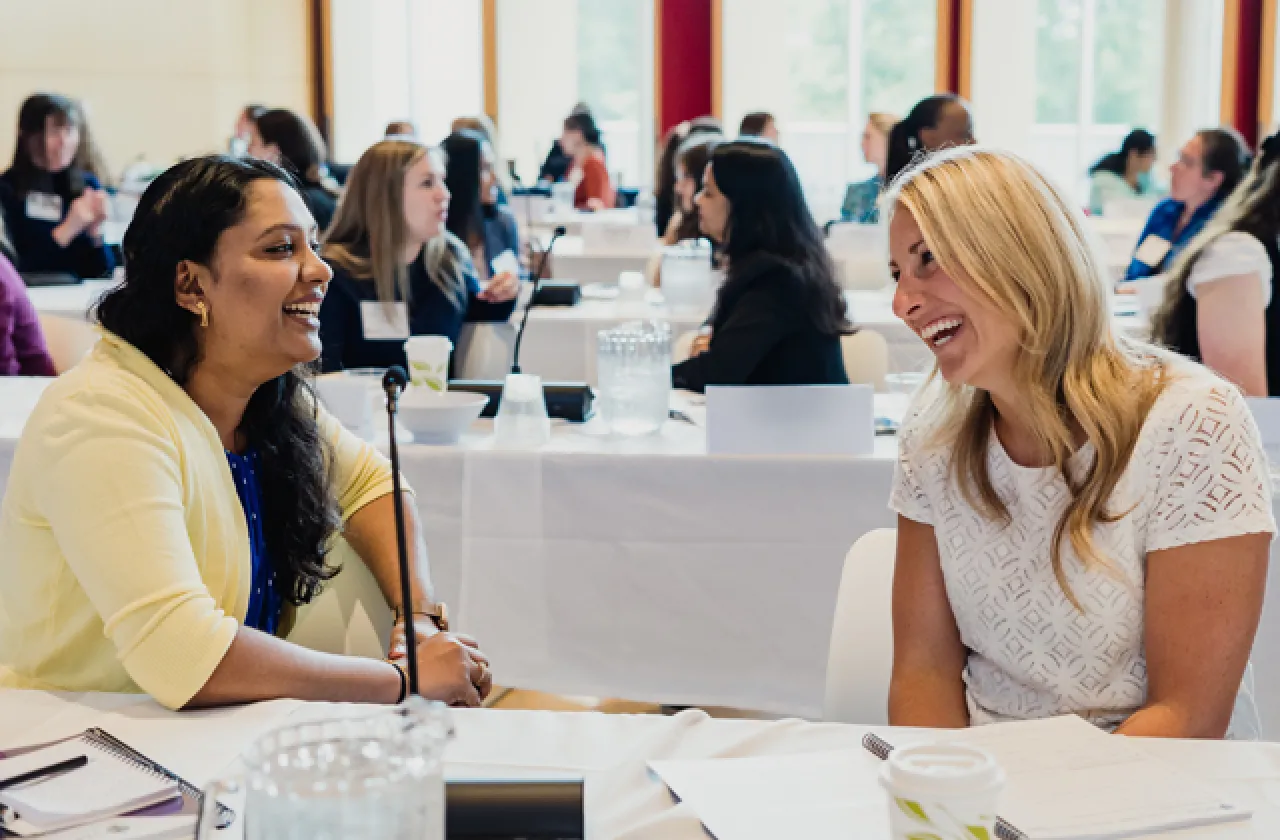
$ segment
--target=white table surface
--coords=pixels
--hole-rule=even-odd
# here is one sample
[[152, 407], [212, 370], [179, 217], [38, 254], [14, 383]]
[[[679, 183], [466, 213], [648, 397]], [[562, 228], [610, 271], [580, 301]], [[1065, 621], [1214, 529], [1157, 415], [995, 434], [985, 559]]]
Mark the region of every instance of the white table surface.
[[[746, 757], [846, 750], [859, 756], [867, 772], [850, 798], [881, 797], [874, 778], [880, 762], [859, 747], [866, 727], [784, 721], [716, 720], [692, 709], [674, 716], [613, 716], [590, 713], [454, 710], [457, 736], [446, 752], [446, 774], [470, 776], [503, 774], [522, 778], [557, 771], [583, 774], [587, 836], [593, 840], [704, 840], [708, 837], [690, 806], [675, 803], [669, 791], [646, 767], [651, 760]], [[64, 695], [10, 690], [0, 692], [0, 750], [67, 736], [97, 725], [201, 787], [238, 767], [237, 756], [256, 737], [278, 726], [310, 720], [364, 714], [372, 708], [279, 701], [238, 708], [177, 713], [165, 711], [145, 697], [101, 694]], [[1133, 739], [1142, 750], [1210, 786], [1218, 795], [1254, 810], [1252, 821], [1149, 836], [1181, 840], [1263, 840], [1280, 836], [1280, 744]], [[240, 837], [234, 826], [225, 840]], [[888, 840], [884, 834], [858, 840]]]

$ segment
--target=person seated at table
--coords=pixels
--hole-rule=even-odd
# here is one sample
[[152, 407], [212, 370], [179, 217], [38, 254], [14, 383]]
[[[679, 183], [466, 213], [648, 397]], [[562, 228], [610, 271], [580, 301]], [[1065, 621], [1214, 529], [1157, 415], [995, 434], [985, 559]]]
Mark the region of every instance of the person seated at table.
[[898, 121], [896, 116], [882, 112], [872, 112], [868, 117], [861, 140], [861, 150], [865, 161], [875, 167], [876, 173], [866, 180], [848, 186], [841, 205], [841, 221], [846, 223], [875, 224], [878, 220], [878, 199], [884, 188], [889, 136]]
[[[544, 186], [565, 180], [568, 175], [573, 163], [572, 156], [567, 153], [562, 146], [559, 138], [555, 138], [547, 155], [539, 169], [536, 184]], [[588, 116], [592, 114], [590, 107], [586, 102], [577, 102], [571, 110], [570, 115], [584, 114]]]
[[1130, 735], [1221, 738], [1235, 715], [1233, 735], [1246, 734], [1258, 721], [1241, 684], [1262, 607], [1273, 522], [1271, 482], [1257, 427], [1239, 391], [1201, 366], [1114, 332], [1104, 258], [1090, 249], [1083, 217], [1072, 199], [1012, 152], [958, 148], [932, 156], [908, 171], [886, 200], [895, 311], [935, 355], [934, 378], [918, 395], [902, 427], [891, 505], [899, 514], [893, 592], [893, 668], [888, 706], [891, 725], [949, 728], [1074, 713], [1107, 730]]
[[268, 110], [266, 106], [259, 104], [248, 104], [241, 109], [234, 124], [233, 133], [228, 143], [228, 151], [231, 156], [238, 157], [246, 155], [251, 141], [255, 123], [257, 118]]
[[563, 151], [573, 160], [565, 179], [575, 185], [574, 207], [579, 210], [599, 210], [615, 207], [616, 194], [609, 175], [599, 129], [590, 113], [574, 113], [565, 119], [559, 143]]
[[[492, 280], [492, 260], [508, 250], [518, 260], [521, 252], [517, 220], [509, 208], [497, 203], [498, 188], [493, 150], [479, 133], [462, 129], [451, 134], [441, 143], [446, 165], [445, 183], [450, 195], [446, 225], [448, 231], [468, 246], [480, 285], [488, 285]], [[498, 277], [498, 281], [505, 285], [510, 278]]]
[[398, 138], [417, 139], [417, 130], [414, 122], [403, 120], [396, 120], [388, 123], [384, 131], [384, 138]]
[[146, 693], [168, 708], [193, 708], [280, 698], [391, 703], [405, 696], [403, 630], [398, 620], [389, 661], [319, 653], [286, 641], [297, 607], [309, 603], [338, 572], [327, 553], [339, 533], [366, 564], [393, 609], [417, 614], [419, 680], [423, 695], [449, 703], [477, 705], [490, 688], [486, 660], [470, 640], [447, 634], [440, 606], [432, 602], [420, 522], [410, 497], [404, 500], [414, 594], [412, 604], [401, 602], [391, 466], [376, 449], [345, 430], [318, 405], [305, 371], [320, 353], [317, 312], [331, 273], [315, 251], [316, 226], [290, 174], [266, 161], [212, 156], [180, 162], [147, 186], [124, 240], [126, 279], [97, 306], [103, 337], [86, 360], [49, 386], [27, 422], [16, 450], [0, 519], [0, 688]]
[[721, 122], [713, 116], [704, 116], [672, 126], [665, 137], [655, 170], [654, 191], [656, 231], [660, 237], [669, 230], [670, 219], [680, 209], [675, 188], [677, 180], [677, 155], [684, 143], [697, 135], [706, 134], [723, 135]]
[[342, 204], [321, 252], [334, 271], [333, 281], [320, 310], [323, 371], [407, 364], [404, 342], [411, 335], [441, 335], [449, 338], [456, 348], [463, 322], [509, 320], [516, 305], [520, 279], [513, 276], [496, 277], [482, 289], [467, 245], [444, 228], [451, 194], [445, 184], [445, 168], [440, 151], [406, 140], [383, 140], [367, 150], [353, 168]]
[[466, 130], [473, 131], [480, 135], [488, 146], [491, 154], [495, 189], [496, 203], [504, 207], [509, 206], [510, 178], [508, 163], [502, 155], [502, 147], [497, 127], [487, 115], [483, 114], [455, 118], [451, 124], [451, 132]]
[[103, 240], [101, 229], [109, 214], [109, 199], [98, 177], [90, 171], [92, 155], [90, 144], [80, 142], [85, 124], [82, 108], [73, 100], [57, 94], [37, 94], [28, 98], [20, 108], [17, 136], [11, 167], [0, 176], [0, 209], [18, 257], [18, 268], [25, 273], [68, 273], [88, 279], [109, 275], [114, 267], [112, 252]]
[[780, 136], [777, 127], [777, 122], [772, 113], [762, 111], [747, 113], [740, 122], [739, 138], [758, 138], [777, 144]]
[[696, 354], [673, 367], [674, 387], [701, 392], [709, 385], [823, 385], [848, 383], [841, 347], [841, 336], [853, 332], [846, 316], [846, 303], [822, 235], [809, 210], [796, 170], [784, 151], [769, 142], [751, 138], [720, 144], [711, 154], [696, 202], [702, 231], [716, 243], [727, 276], [718, 290], [706, 342], [695, 346]]
[[1103, 216], [1107, 205], [1116, 201], [1137, 199], [1154, 195], [1156, 190], [1151, 180], [1151, 171], [1156, 159], [1155, 136], [1143, 129], [1134, 129], [1124, 139], [1120, 149], [1103, 156], [1089, 169], [1090, 183], [1089, 211], [1091, 215]]
[[889, 132], [884, 179], [886, 184], [891, 184], [897, 176], [918, 158], [938, 150], [974, 143], [974, 127], [971, 113], [965, 100], [952, 93], [930, 95], [918, 102], [904, 118], [896, 123]]
[[1175, 260], [1165, 281], [1165, 300], [1153, 317], [1152, 335], [1161, 344], [1202, 363], [1238, 386], [1247, 397], [1280, 396], [1280, 305], [1272, 306], [1275, 269], [1280, 263], [1280, 217], [1275, 213], [1280, 204], [1280, 133], [1267, 139], [1249, 174], [1196, 239]]
[[1178, 158], [1170, 167], [1171, 174], [1169, 196], [1154, 207], [1146, 222], [1125, 275], [1125, 280], [1136, 280], [1159, 274], [1166, 270], [1184, 247], [1201, 231], [1242, 179], [1249, 165], [1249, 152], [1244, 140], [1233, 128], [1199, 130], [1182, 148]]
[[298, 177], [302, 196], [322, 233], [330, 227], [340, 193], [338, 185], [328, 175], [326, 164], [327, 152], [323, 139], [314, 125], [306, 117], [285, 109], [271, 109], [260, 114], [253, 122], [248, 150], [250, 156], [282, 165]]
[[[677, 205], [676, 211], [670, 218], [667, 229], [660, 241], [665, 246], [674, 245], [684, 241], [701, 239], [703, 235], [695, 199], [703, 187], [703, 177], [712, 152], [724, 139], [722, 135], [702, 133], [691, 136], [681, 146], [675, 158], [675, 194]], [[661, 287], [661, 273], [662, 251], [658, 250], [651, 258], [646, 270], [652, 286]]]
[[45, 343], [38, 315], [30, 299], [22, 279], [14, 267], [12, 247], [7, 239], [2, 218], [0, 218], [0, 376], [35, 376], [50, 377], [56, 375], [56, 368]]

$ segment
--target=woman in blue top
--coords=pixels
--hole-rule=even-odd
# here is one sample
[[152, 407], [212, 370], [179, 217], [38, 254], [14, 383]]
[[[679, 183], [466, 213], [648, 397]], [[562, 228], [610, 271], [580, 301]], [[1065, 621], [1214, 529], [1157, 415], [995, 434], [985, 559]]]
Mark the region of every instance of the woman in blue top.
[[[494, 167], [495, 162], [493, 149], [480, 133], [463, 129], [450, 134], [442, 143], [446, 166], [445, 183], [450, 195], [447, 230], [469, 249], [479, 280], [485, 284], [492, 279], [492, 261], [506, 250], [518, 258], [521, 253], [517, 221], [509, 208], [498, 203], [499, 188]], [[496, 279], [505, 285], [510, 279], [501, 275]]]
[[1170, 195], [1153, 209], [1141, 234], [1131, 262], [1125, 274], [1125, 280], [1136, 280], [1162, 273], [1186, 244], [1200, 232], [1225, 199], [1241, 181], [1249, 164], [1249, 151], [1243, 139], [1234, 129], [1218, 128], [1198, 131], [1180, 150], [1178, 159], [1171, 166]]
[[444, 229], [451, 195], [444, 181], [444, 164], [438, 151], [408, 140], [383, 140], [366, 151], [351, 171], [344, 196], [321, 252], [335, 274], [320, 311], [323, 371], [357, 367], [383, 367], [407, 363], [404, 344], [410, 335], [442, 335], [456, 343], [465, 321], [506, 321], [514, 310], [520, 281], [514, 277], [498, 277], [482, 290], [466, 245]]
[[115, 264], [110, 250], [103, 242], [101, 226], [108, 216], [108, 198], [94, 174], [91, 144], [81, 141], [85, 126], [82, 111], [74, 100], [55, 94], [37, 94], [28, 98], [20, 108], [17, 141], [11, 167], [0, 176], [0, 205], [22, 272], [63, 272], [82, 277], [109, 276]]

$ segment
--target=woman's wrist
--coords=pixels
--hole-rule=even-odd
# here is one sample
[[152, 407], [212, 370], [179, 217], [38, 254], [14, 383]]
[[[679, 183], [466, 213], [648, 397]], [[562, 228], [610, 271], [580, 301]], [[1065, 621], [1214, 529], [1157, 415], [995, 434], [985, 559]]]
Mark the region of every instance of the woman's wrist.
[[70, 216], [52, 230], [52, 237], [57, 245], [62, 248], [68, 247], [71, 243], [82, 230], [76, 227]]

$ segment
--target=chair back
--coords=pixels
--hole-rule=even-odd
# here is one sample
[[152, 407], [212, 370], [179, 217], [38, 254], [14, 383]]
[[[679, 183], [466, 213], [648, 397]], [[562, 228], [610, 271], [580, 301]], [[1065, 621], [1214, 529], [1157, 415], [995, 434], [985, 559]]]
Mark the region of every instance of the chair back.
[[850, 384], [869, 384], [878, 392], [885, 391], [885, 380], [889, 364], [889, 349], [887, 341], [881, 333], [874, 330], [862, 328], [856, 334], [841, 337], [841, 346], [844, 364]]
[[846, 557], [841, 578], [829, 649], [824, 708], [825, 720], [866, 725], [888, 724], [888, 695], [893, 655], [891, 598], [896, 546], [896, 529], [877, 529], [866, 534], [855, 543]]
[[56, 372], [61, 374], [72, 368], [87, 355], [97, 341], [98, 335], [94, 329], [87, 321], [60, 316], [41, 313], [39, 317], [41, 329], [50, 355], [53, 360]]

